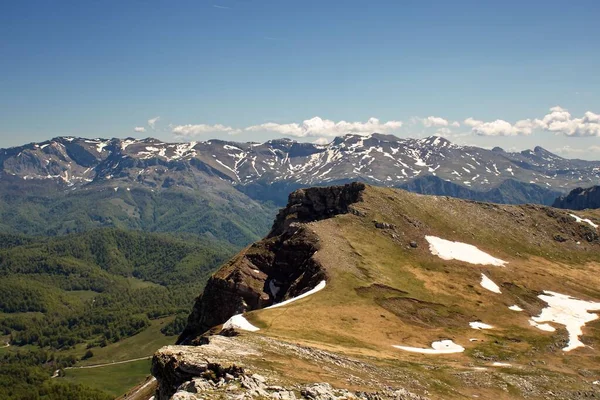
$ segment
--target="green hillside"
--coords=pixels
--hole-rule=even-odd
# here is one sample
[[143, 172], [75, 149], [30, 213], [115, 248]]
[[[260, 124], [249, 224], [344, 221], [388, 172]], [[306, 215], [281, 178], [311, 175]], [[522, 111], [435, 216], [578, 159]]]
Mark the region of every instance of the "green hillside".
[[[164, 338], [157, 346], [173, 341], [172, 335], [178, 334], [195, 296], [202, 288], [207, 278], [216, 267], [236, 251], [237, 247], [227, 242], [206, 236], [147, 233], [110, 228], [56, 237], [34, 237], [0, 234], [0, 334], [11, 346], [0, 349], [0, 398], [76, 398], [75, 393], [83, 393], [82, 398], [105, 398], [105, 394], [72, 384], [73, 380], [49, 379], [55, 370], [72, 366], [81, 359], [95, 362], [94, 357], [101, 354], [104, 361], [111, 358], [119, 348], [116, 344], [149, 330]], [[147, 349], [143, 356], [150, 355], [155, 349]], [[160, 327], [152, 322], [162, 320]], [[171, 315], [168, 323], [163, 319]], [[29, 397], [25, 393], [38, 393]]]
[[241, 247], [262, 237], [269, 229], [276, 210], [272, 205], [257, 203], [235, 189], [207, 186], [205, 190], [175, 190], [164, 191], [134, 187], [128, 188], [105, 185], [92, 187], [82, 190], [64, 192], [52, 187], [31, 185], [27, 186], [21, 182], [8, 183], [0, 181], [0, 232], [18, 234], [55, 236], [107, 227], [129, 230], [170, 233], [189, 233], [225, 241]]

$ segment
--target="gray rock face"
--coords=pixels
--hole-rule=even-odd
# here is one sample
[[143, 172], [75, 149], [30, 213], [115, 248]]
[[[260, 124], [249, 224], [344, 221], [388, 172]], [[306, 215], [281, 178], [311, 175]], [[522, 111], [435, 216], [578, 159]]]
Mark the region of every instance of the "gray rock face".
[[578, 188], [573, 190], [566, 196], [559, 197], [553, 204], [553, 207], [567, 209], [576, 210], [593, 209], [600, 208], [600, 186], [594, 186], [586, 189]]

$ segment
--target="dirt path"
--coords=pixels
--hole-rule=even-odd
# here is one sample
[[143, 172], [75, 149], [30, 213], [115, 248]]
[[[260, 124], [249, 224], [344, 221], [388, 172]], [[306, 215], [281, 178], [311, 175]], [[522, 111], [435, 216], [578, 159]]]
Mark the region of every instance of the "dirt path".
[[144, 384], [135, 391], [132, 393], [127, 395], [125, 398], [129, 400], [133, 400], [137, 399], [137, 395], [140, 393], [150, 385], [156, 382], [156, 378], [152, 377], [149, 381]]
[[79, 366], [67, 367], [64, 369], [87, 369], [96, 368], [114, 365], [123, 364], [138, 361], [144, 360], [152, 358], [152, 356], [146, 356], [148, 357], [144, 357], [133, 359], [108, 363], [85, 366]]

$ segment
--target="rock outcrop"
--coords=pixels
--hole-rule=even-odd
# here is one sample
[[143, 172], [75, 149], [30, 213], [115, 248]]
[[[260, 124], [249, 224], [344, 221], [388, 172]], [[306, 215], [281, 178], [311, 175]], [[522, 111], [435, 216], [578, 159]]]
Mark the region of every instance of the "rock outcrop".
[[553, 204], [553, 207], [565, 209], [577, 210], [594, 209], [600, 208], [600, 186], [594, 186], [585, 189], [583, 188], [578, 188], [571, 191], [568, 195], [557, 198]]
[[198, 337], [211, 328], [224, 323], [233, 315], [262, 308], [301, 294], [311, 289], [326, 278], [326, 273], [320, 264], [312, 257], [319, 248], [319, 239], [304, 223], [325, 219], [352, 211], [351, 205], [361, 200], [361, 193], [366, 187], [360, 182], [345, 185], [322, 188], [301, 189], [289, 195], [289, 205], [280, 211], [269, 235], [265, 239], [250, 246], [217, 271], [209, 280], [203, 293], [197, 300], [189, 317], [187, 326], [178, 340], [178, 344], [197, 344]]
[[299, 400], [352, 400], [428, 400], [403, 388], [393, 388], [378, 382], [374, 379], [370, 381], [373, 391], [369, 392], [336, 388], [328, 383], [301, 383], [289, 381], [284, 377], [273, 375], [271, 371], [256, 366], [256, 360], [263, 360], [274, 352], [279, 355], [284, 354], [304, 361], [318, 362], [320, 366], [330, 370], [334, 368], [369, 371], [374, 378], [384, 376], [385, 372], [372, 365], [323, 351], [266, 338], [231, 338], [220, 336], [211, 336], [206, 339], [210, 343], [200, 346], [167, 346], [158, 351], [153, 358], [152, 371], [158, 382], [157, 400], [227, 399], [243, 400], [248, 399]]

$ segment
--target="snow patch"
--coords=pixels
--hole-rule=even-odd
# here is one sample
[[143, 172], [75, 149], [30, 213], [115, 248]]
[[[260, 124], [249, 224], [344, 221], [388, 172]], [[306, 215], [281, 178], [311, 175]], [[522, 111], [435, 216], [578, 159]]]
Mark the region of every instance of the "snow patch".
[[507, 308], [511, 309], [510, 310], [519, 312], [523, 311], [523, 309], [517, 305], [514, 305]]
[[492, 365], [492, 366], [499, 367], [511, 367], [512, 365], [508, 363], [496, 362], [495, 361]]
[[529, 320], [530, 325], [539, 329], [543, 331], [550, 332], [554, 332], [556, 329], [550, 325], [546, 323], [542, 324], [538, 324], [538, 323], [532, 320]]
[[482, 279], [480, 283], [481, 286], [486, 289], [492, 292], [496, 293], [501, 294], [501, 291], [498, 285], [495, 283], [489, 278], [484, 274], [482, 272]]
[[[532, 317], [531, 322], [537, 323], [552, 322], [566, 326], [569, 336], [569, 342], [567, 347], [563, 348], [563, 351], [570, 351], [579, 347], [584, 347], [584, 344], [578, 338], [583, 334], [582, 330], [586, 323], [593, 321], [598, 319], [598, 315], [588, 311], [600, 311], [600, 302], [592, 302], [576, 299], [570, 296], [550, 291], [544, 291], [544, 294], [537, 296], [549, 305], [543, 309], [538, 317]], [[540, 325], [536, 325], [540, 329]]]
[[479, 330], [484, 329], [493, 329], [494, 327], [490, 325], [483, 323], [479, 321], [474, 321], [476, 322], [470, 322], [469, 324], [471, 328]]
[[254, 332], [260, 330], [260, 329], [254, 326], [249, 322], [245, 318], [242, 314], [238, 314], [233, 316], [223, 324], [223, 329], [239, 329]]
[[573, 214], [569, 214], [571, 217], [575, 219], [577, 223], [586, 223], [596, 229], [600, 226], [594, 223], [589, 219], [584, 219], [578, 216]]
[[289, 304], [318, 292], [326, 287], [326, 281], [322, 280], [317, 286], [309, 291], [298, 296], [279, 303], [273, 305], [265, 308], [266, 309], [271, 309], [281, 307]]
[[475, 246], [459, 242], [455, 242], [443, 239], [433, 236], [425, 236], [425, 238], [429, 243], [431, 253], [445, 260], [453, 260], [453, 259], [466, 262], [473, 264], [493, 265], [498, 266], [504, 266], [507, 262], [493, 257], [490, 255], [480, 250]]
[[424, 348], [411, 347], [407, 346], [393, 345], [394, 348], [400, 349], [405, 351], [418, 353], [425, 354], [450, 354], [463, 352], [465, 348], [455, 343], [451, 340], [443, 340], [439, 341], [433, 342], [430, 349]]

